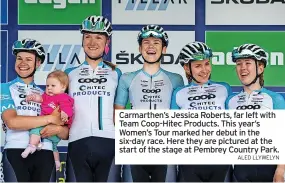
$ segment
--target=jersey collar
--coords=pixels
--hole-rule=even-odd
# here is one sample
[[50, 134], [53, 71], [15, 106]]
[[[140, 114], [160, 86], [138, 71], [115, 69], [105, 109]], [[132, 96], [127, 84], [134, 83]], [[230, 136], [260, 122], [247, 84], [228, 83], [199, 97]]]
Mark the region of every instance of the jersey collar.
[[251, 94], [248, 94], [248, 93], [244, 91], [244, 90], [243, 88], [241, 93], [243, 94], [250, 95], [255, 94], [259, 94], [263, 92], [264, 92], [265, 88], [264, 87], [260, 87], [262, 88], [258, 90], [253, 90]]
[[192, 81], [192, 82], [189, 83], [190, 86], [202, 86], [200, 87], [210, 85], [213, 83], [211, 82], [213, 81], [209, 80], [207, 82], [202, 85], [197, 84], [197, 83]]
[[142, 69], [142, 71], [146, 76], [151, 77], [155, 77], [160, 74], [160, 73], [162, 70], [160, 67], [159, 69], [155, 74], [151, 75], [144, 71], [144, 69]]
[[[101, 63], [98, 64], [98, 67], [105, 67], [105, 64], [103, 60], [99, 62]], [[81, 64], [90, 66], [86, 60]]]
[[[22, 84], [23, 84], [27, 85], [21, 78], [17, 76], [16, 81]], [[32, 82], [28, 84], [29, 85], [35, 86], [36, 85], [33, 80]]]

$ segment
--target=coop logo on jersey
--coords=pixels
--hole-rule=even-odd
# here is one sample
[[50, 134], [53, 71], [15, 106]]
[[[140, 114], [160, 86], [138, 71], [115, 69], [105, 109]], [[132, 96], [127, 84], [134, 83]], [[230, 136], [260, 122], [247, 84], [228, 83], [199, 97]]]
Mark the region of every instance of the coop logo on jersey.
[[42, 46], [45, 48], [43, 49], [48, 50], [46, 58], [44, 62], [41, 66], [39, 70], [42, 71], [50, 71], [55, 69], [60, 70], [64, 70], [68, 68], [76, 66], [82, 63], [81, 62], [79, 58], [79, 57], [81, 50], [83, 53], [83, 49], [80, 44], [76, 45], [68, 44], [60, 45], [62, 44], [47, 44]]
[[[169, 4], [187, 4], [187, 1], [185, 0], [150, 0], [146, 1], [142, 0], [136, 1], [138, 0], [128, 0], [127, 4], [125, 8], [126, 11], [133, 11], [137, 10], [142, 11], [156, 11], [154, 10], [160, 11], [164, 11], [168, 9]], [[118, 0], [118, 3], [123, 3], [121, 2], [125, 0]]]

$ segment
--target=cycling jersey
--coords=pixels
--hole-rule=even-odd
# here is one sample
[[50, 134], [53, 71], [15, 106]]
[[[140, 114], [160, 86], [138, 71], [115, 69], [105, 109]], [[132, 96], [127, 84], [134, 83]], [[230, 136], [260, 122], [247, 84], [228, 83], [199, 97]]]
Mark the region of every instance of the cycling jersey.
[[114, 130], [113, 111], [114, 113], [113, 103], [114, 105], [115, 92], [117, 87], [118, 81], [121, 75], [121, 71], [117, 68], [114, 70], [106, 64], [104, 62], [100, 62], [94, 70], [86, 61], [80, 65], [76, 67], [70, 68], [65, 71], [69, 77], [69, 95], [74, 98], [74, 117], [72, 125], [69, 133], [69, 141], [71, 142], [87, 137], [93, 136], [109, 138], [114, 138], [115, 134]]
[[158, 72], [151, 76], [142, 69], [137, 71], [123, 74], [120, 80], [117, 92], [115, 103], [116, 105], [125, 106], [130, 99], [131, 109], [169, 109], [170, 107], [171, 97], [173, 90], [180, 86], [184, 86], [183, 78], [178, 74], [169, 72], [164, 70], [160, 68]]
[[265, 110], [276, 109], [285, 109], [285, 102], [283, 97], [279, 94], [272, 91], [268, 90], [265, 88], [261, 88], [260, 90], [256, 90], [249, 94], [247, 92], [243, 91], [237, 94], [231, 96], [227, 99], [226, 104], [226, 108], [229, 109], [237, 109], [241, 110], [254, 109], [261, 109]]
[[[132, 72], [123, 74], [119, 82], [115, 103], [116, 105], [125, 106], [129, 99], [132, 109], [169, 109], [170, 105], [172, 92], [177, 88], [184, 85], [183, 78], [178, 74], [172, 73], [164, 70], [160, 68], [154, 75], [150, 75], [142, 69]], [[146, 181], [163, 182], [172, 182], [176, 181], [176, 170], [174, 166], [168, 165], [123, 165], [123, 182], [142, 182]]]
[[[172, 109], [197, 110], [220, 110], [225, 109], [225, 102], [227, 98], [231, 93], [231, 88], [227, 83], [221, 82], [216, 82], [209, 80], [208, 82], [202, 85], [199, 85], [193, 82], [183, 87], [177, 88], [174, 92], [172, 97], [171, 108]], [[230, 179], [232, 167], [231, 165], [178, 165], [178, 180], [181, 182], [226, 182]]]
[[171, 104], [171, 109], [179, 109], [200, 110], [218, 110], [225, 109], [225, 102], [228, 96], [231, 95], [231, 88], [227, 83], [221, 82], [216, 82], [209, 80], [208, 82], [202, 85], [199, 85], [193, 82], [183, 87], [178, 88], [174, 91]]
[[[41, 94], [44, 92], [33, 82], [27, 85], [23, 81], [23, 80], [18, 77], [11, 82], [5, 83], [1, 83], [1, 113], [8, 109], [16, 109], [18, 115], [32, 116], [36, 116], [40, 115], [41, 110], [40, 108], [40, 104], [35, 102], [26, 102], [26, 95], [32, 93]], [[29, 130], [12, 130], [7, 128], [6, 136], [5, 140], [4, 149], [17, 148], [21, 148], [25, 149], [29, 143]], [[43, 139], [43, 149], [52, 150], [52, 142], [47, 139]]]
[[[226, 104], [226, 109], [249, 110], [262, 110], [281, 109], [285, 109], [285, 101], [283, 97], [279, 94], [269, 90], [265, 88], [261, 88], [260, 90], [256, 90], [249, 94], [243, 90], [241, 92], [231, 96], [227, 99]], [[276, 165], [234, 165], [233, 177], [234, 181], [243, 182], [272, 182], [276, 169]]]

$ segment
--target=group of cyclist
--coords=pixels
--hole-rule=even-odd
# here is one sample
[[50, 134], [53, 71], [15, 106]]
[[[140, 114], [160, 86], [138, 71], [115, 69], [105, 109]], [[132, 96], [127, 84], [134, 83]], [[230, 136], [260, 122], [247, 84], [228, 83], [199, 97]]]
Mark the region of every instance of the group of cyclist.
[[[34, 75], [38, 67], [44, 62], [46, 54], [44, 48], [37, 40], [29, 39], [18, 40], [14, 44], [12, 50], [16, 57], [15, 68], [17, 78], [7, 83], [1, 83], [1, 116], [6, 132], [6, 136], [2, 160], [4, 177], [5, 182], [55, 182], [55, 176], [58, 158], [54, 152], [59, 139], [69, 140], [66, 164], [66, 182], [173, 182], [224, 182], [228, 181], [251, 182], [284, 182], [284, 165], [234, 165], [197, 165], [123, 165], [115, 165], [114, 116], [114, 109], [125, 109], [129, 100], [132, 109], [186, 109], [190, 110], [235, 109], [241, 106], [259, 105], [259, 109], [285, 109], [285, 102], [282, 96], [264, 88], [263, 73], [268, 61], [267, 53], [260, 46], [253, 44], [243, 44], [232, 51], [232, 60], [236, 65], [236, 72], [244, 89], [238, 94], [232, 94], [230, 86], [224, 82], [217, 82], [210, 80], [212, 70], [210, 61], [213, 54], [211, 48], [204, 43], [195, 41], [184, 46], [179, 55], [180, 64], [184, 69], [188, 83], [185, 87], [182, 75], [161, 69], [160, 61], [169, 44], [169, 39], [167, 34], [161, 26], [155, 25], [148, 25], [143, 27], [138, 35], [139, 50], [144, 61], [142, 69], [122, 74], [119, 68], [110, 62], [103, 59], [109, 50], [110, 38], [112, 34], [112, 26], [109, 20], [102, 16], [89, 16], [82, 22], [80, 30], [82, 34], [82, 44], [85, 54], [85, 61], [77, 67], [72, 67], [61, 73], [51, 73], [47, 79], [47, 86], [45, 92], [34, 83]], [[189, 99], [202, 95], [209, 95], [214, 96], [207, 99], [201, 98], [194, 101]], [[33, 141], [32, 135], [41, 136]], [[69, 96], [65, 96], [66, 88]], [[68, 107], [73, 107], [72, 113]], [[65, 79], [68, 75], [67, 84]], [[37, 133], [33, 132], [37, 128]]]

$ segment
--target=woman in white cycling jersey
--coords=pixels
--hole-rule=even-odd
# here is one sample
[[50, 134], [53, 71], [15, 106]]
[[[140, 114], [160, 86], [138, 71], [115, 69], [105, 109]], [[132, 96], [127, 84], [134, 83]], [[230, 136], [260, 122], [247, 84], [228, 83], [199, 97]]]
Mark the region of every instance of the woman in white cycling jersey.
[[[154, 110], [159, 109], [169, 109], [170, 105], [172, 92], [179, 86], [184, 86], [183, 78], [178, 74], [167, 71], [161, 68], [160, 61], [167, 48], [169, 42], [168, 35], [161, 26], [155, 25], [145, 25], [138, 34], [137, 40], [139, 45], [139, 50], [144, 60], [143, 68], [133, 72], [124, 73], [120, 79], [115, 102], [116, 109], [125, 109], [125, 108], [129, 99], [132, 109], [150, 109]], [[175, 166], [171, 165], [125, 165], [123, 168], [123, 181], [138, 182], [172, 182], [176, 181], [176, 171]]]
[[113, 117], [114, 111], [114, 100], [119, 79], [121, 75], [121, 71], [110, 62], [103, 59], [103, 56], [107, 53], [112, 32], [112, 27], [107, 18], [100, 16], [88, 16], [82, 23], [80, 30], [82, 34], [82, 44], [85, 54], [85, 61], [77, 67], [70, 68], [66, 70], [70, 79], [69, 88], [69, 95], [74, 98], [74, 118], [70, 130], [66, 171], [66, 178], [68, 182], [115, 182], [120, 181], [120, 166], [115, 166], [114, 160], [115, 152], [115, 140], [114, 121]]
[[[231, 96], [227, 99], [226, 108], [231, 109], [242, 109], [240, 110], [253, 109], [261, 110], [263, 109], [267, 110], [272, 109], [285, 109], [285, 103], [284, 99], [281, 95], [267, 89], [263, 87], [264, 85], [264, 70], [267, 64], [268, 60], [267, 54], [264, 49], [259, 46], [255, 44], [244, 44], [235, 49], [232, 52], [232, 59], [235, 64], [236, 62], [236, 72], [241, 83], [244, 89], [241, 92]], [[284, 165], [235, 165], [233, 175], [234, 180], [240, 182], [284, 182]]]
[[[225, 103], [226, 99], [231, 93], [231, 88], [227, 83], [221, 82], [215, 82], [210, 79], [212, 67], [211, 69], [210, 59], [212, 56], [212, 51], [204, 42], [193, 42], [185, 45], [182, 49], [179, 55], [179, 60], [185, 71], [189, 84], [183, 87], [181, 87], [175, 90], [172, 96], [171, 109], [196, 110], [220, 110], [225, 109]], [[232, 169], [232, 165], [178, 165], [178, 180], [181, 182], [225, 182], [230, 180], [231, 173]]]
[[53, 156], [52, 145], [51, 140], [43, 139], [43, 145], [42, 150], [34, 152], [27, 158], [22, 158], [21, 154], [29, 144], [29, 131], [30, 129], [42, 126], [46, 126], [42, 131], [42, 136], [57, 135], [64, 140], [68, 138], [68, 126], [56, 126], [65, 124], [61, 120], [58, 108], [52, 115], [40, 116], [40, 104], [33, 102], [26, 102], [26, 95], [33, 93], [43, 94], [43, 91], [34, 82], [34, 75], [37, 68], [45, 61], [45, 52], [43, 46], [38, 41], [31, 39], [23, 39], [15, 42], [12, 49], [13, 53], [16, 57], [15, 64], [15, 70], [18, 76], [13, 80], [7, 83], [1, 83], [1, 100], [0, 104], [1, 110], [1, 117], [6, 129], [4, 149], [2, 159], [4, 179], [5, 182], [56, 182], [55, 171], [55, 164]]

